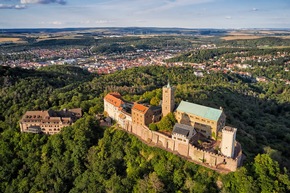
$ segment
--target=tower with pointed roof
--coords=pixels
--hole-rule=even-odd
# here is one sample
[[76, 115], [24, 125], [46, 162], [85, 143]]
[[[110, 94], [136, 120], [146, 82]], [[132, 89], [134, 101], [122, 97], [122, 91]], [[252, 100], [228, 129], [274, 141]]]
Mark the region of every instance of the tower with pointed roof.
[[163, 90], [162, 101], [162, 115], [165, 116], [169, 113], [172, 112], [173, 112], [175, 104], [174, 99], [174, 88], [170, 86], [170, 85], [169, 81], [166, 87], [165, 85], [162, 90]]

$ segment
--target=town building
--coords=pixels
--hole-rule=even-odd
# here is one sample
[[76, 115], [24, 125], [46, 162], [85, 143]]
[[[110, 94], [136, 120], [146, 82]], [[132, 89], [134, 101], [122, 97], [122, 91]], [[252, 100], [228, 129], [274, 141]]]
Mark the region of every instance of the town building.
[[21, 132], [35, 133], [54, 134], [59, 133], [63, 127], [69, 126], [73, 124], [76, 120], [82, 117], [82, 112], [81, 108], [77, 108], [73, 109], [65, 109], [61, 111], [47, 110], [49, 111], [28, 111], [25, 113], [20, 121], [20, 128]]
[[202, 71], [196, 71], [195, 70], [194, 75], [198, 77], [203, 77], [204, 76]]

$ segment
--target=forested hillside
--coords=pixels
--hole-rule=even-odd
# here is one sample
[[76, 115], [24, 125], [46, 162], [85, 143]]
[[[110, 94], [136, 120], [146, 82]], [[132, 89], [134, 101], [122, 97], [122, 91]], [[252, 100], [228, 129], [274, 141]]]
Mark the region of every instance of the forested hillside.
[[[0, 170], [0, 192], [179, 192], [290, 192], [289, 174], [290, 162], [289, 150], [290, 146], [290, 90], [289, 85], [280, 85], [274, 82], [270, 83], [247, 83], [237, 76], [229, 74], [208, 74], [201, 78], [193, 76], [194, 70], [188, 67], [150, 67], [134, 68], [108, 75], [96, 76], [76, 67], [66, 66], [54, 66], [36, 70], [26, 70], [14, 68], [0, 67]], [[247, 157], [244, 167], [235, 172], [227, 174], [220, 174], [198, 165], [186, 161], [177, 156], [159, 149], [148, 146], [140, 142], [137, 138], [115, 128], [101, 128], [94, 115], [103, 111], [103, 96], [110, 91], [120, 92], [126, 99], [136, 101], [140, 100], [155, 104], [161, 99], [160, 88], [167, 84], [168, 78], [176, 90], [176, 103], [185, 100], [217, 108], [223, 107], [227, 116], [227, 124], [238, 128], [237, 139], [242, 145], [244, 152]], [[18, 121], [26, 110], [31, 110], [72, 108], [81, 106], [85, 115], [72, 126], [63, 129], [60, 134], [51, 136], [19, 133]]]

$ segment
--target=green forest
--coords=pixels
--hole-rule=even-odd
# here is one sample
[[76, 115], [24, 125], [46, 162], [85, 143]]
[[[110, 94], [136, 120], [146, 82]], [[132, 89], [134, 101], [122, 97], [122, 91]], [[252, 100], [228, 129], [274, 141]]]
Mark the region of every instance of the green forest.
[[[283, 53], [290, 53], [290, 48], [269, 48], [265, 49], [241, 48], [218, 48], [216, 49], [208, 49], [196, 50], [181, 54], [165, 61], [170, 62], [181, 62], [185, 65], [192, 63], [202, 63], [208, 66], [213, 66], [213, 62], [220, 62], [222, 67], [224, 67], [228, 64], [246, 64], [251, 66], [246, 69], [240, 69], [236, 67], [233, 71], [241, 71], [250, 73], [254, 77], [263, 76], [269, 79], [278, 81], [282, 79], [290, 80], [290, 74], [284, 69], [290, 67], [289, 63], [287, 63], [290, 59], [288, 55], [284, 57]], [[264, 58], [264, 60], [260, 60], [257, 58]], [[242, 61], [241, 58], [248, 58]], [[268, 60], [266, 58], [274, 58]]]
[[[173, 67], [169, 68], [157, 66], [134, 68], [106, 75], [95, 75], [77, 67], [69, 66], [53, 66], [41, 68], [37, 70], [28, 70], [0, 66], [0, 192], [39, 192], [157, 192], [290, 192], [289, 170], [290, 166], [290, 90], [289, 85], [280, 85], [274, 82], [268, 83], [249, 83], [232, 74], [208, 74], [201, 78], [193, 76], [194, 69], [187, 67]], [[145, 145], [135, 137], [118, 129], [115, 125], [111, 127], [100, 127], [95, 115], [103, 112], [103, 97], [110, 91], [120, 92], [126, 100], [147, 102], [156, 105], [161, 99], [161, 87], [167, 84], [168, 79], [175, 88], [176, 104], [183, 100], [216, 108], [224, 107], [228, 125], [238, 128], [237, 139], [242, 145], [246, 159], [243, 166], [236, 171], [226, 174], [221, 174], [206, 168], [187, 161], [163, 150]], [[71, 126], [65, 128], [58, 134], [52, 136], [26, 133], [20, 133], [18, 122], [23, 114], [28, 110], [41, 110], [81, 107], [85, 115]]]
[[[201, 40], [195, 37], [189, 36], [174, 36], [170, 35], [146, 37], [146, 38], [126, 36], [127, 37], [104, 37], [89, 35], [85, 35], [77, 38], [66, 38], [50, 39], [39, 41], [35, 38], [22, 37], [18, 37], [27, 42], [28, 43], [18, 44], [13, 43], [5, 45], [1, 45], [0, 50], [4, 53], [26, 51], [34, 49], [38, 49], [75, 48], [90, 49], [92, 53], [99, 54], [112, 54], [112, 55], [140, 50], [156, 50], [154, 49], [163, 50], [164, 48], [177, 49], [186, 49], [201, 44]], [[7, 55], [0, 55], [0, 60], [15, 59], [21, 59], [32, 60], [32, 58], [37, 58], [37, 56], [28, 53], [14, 54], [13, 56]]]

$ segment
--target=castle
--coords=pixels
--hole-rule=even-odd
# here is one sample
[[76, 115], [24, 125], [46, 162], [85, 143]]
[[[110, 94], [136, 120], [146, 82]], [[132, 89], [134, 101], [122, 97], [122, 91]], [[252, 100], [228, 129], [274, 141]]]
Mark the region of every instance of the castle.
[[77, 108], [73, 109], [65, 109], [61, 111], [47, 110], [49, 111], [28, 111], [25, 113], [20, 121], [20, 128], [21, 132], [36, 133], [55, 134], [60, 132], [63, 127], [69, 126], [73, 124], [76, 120], [82, 117], [82, 109], [80, 108]]
[[[217, 109], [183, 101], [182, 101], [175, 110], [174, 89], [169, 83], [162, 90], [162, 101], [161, 106], [150, 106], [142, 104], [125, 101], [119, 93], [109, 93], [104, 98], [104, 110], [108, 116], [117, 122], [121, 128], [135, 135], [145, 142], [155, 145], [168, 151], [185, 157], [189, 160], [194, 162], [216, 170], [225, 172], [230, 171], [235, 171], [238, 167], [242, 165], [242, 159], [243, 157], [241, 145], [236, 140], [236, 135], [237, 129], [225, 125], [226, 117], [222, 109]], [[155, 131], [151, 131], [148, 127], [150, 123], [158, 122], [164, 116], [171, 112], [174, 113], [177, 122], [174, 126], [171, 136]]]

